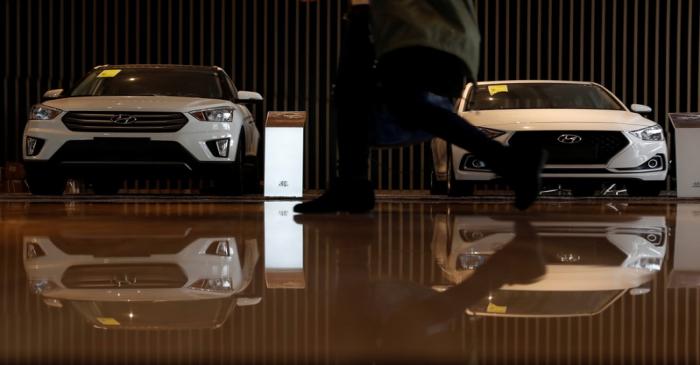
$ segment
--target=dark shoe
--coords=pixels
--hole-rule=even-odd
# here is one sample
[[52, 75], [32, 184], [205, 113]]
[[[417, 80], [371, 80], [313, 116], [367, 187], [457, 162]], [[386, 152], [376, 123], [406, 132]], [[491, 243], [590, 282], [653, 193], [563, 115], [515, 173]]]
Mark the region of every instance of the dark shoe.
[[513, 159], [511, 160], [513, 164], [511, 169], [507, 174], [506, 178], [514, 191], [515, 195], [515, 207], [520, 210], [526, 210], [535, 202], [539, 195], [541, 188], [541, 172], [547, 160], [547, 151], [539, 148], [517, 149], [512, 150]]
[[293, 208], [296, 213], [312, 214], [342, 212], [357, 213], [365, 213], [371, 211], [374, 207], [375, 202], [374, 189], [369, 181], [357, 180], [340, 180], [335, 183], [319, 197], [310, 201], [298, 204]]

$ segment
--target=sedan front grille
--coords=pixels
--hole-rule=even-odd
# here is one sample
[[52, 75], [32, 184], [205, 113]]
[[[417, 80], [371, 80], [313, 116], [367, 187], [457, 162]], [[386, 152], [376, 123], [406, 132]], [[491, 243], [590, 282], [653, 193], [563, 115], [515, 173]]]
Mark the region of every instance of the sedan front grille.
[[61, 119], [67, 128], [72, 131], [81, 132], [142, 132], [146, 133], [159, 132], [175, 132], [181, 129], [188, 121], [184, 114], [175, 112], [69, 112]]
[[[621, 132], [609, 131], [545, 131], [543, 132], [516, 132], [509, 140], [510, 146], [527, 147], [539, 147], [549, 151], [548, 164], [605, 164], [629, 144], [629, 140]], [[561, 137], [565, 135], [578, 137], [579, 138]]]
[[187, 278], [179, 265], [163, 263], [156, 264], [118, 264], [96, 265], [81, 265], [69, 267], [65, 272], [61, 281], [68, 289], [100, 289], [123, 288], [133, 289], [156, 288], [180, 288], [186, 284]]

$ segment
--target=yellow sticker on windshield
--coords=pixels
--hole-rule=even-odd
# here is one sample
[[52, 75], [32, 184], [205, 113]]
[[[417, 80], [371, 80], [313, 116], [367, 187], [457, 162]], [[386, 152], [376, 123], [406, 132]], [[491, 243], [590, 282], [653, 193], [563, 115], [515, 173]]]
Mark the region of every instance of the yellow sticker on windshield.
[[489, 305], [487, 307], [487, 313], [502, 314], [508, 313], [507, 312], [507, 306], [499, 306], [495, 304], [491, 303], [489, 303]]
[[109, 317], [98, 317], [96, 318], [101, 324], [105, 325], [110, 326], [119, 326], [120, 324], [116, 319]]
[[508, 86], [506, 85], [489, 85], [488, 88], [490, 95], [492, 96], [499, 93], [508, 92]]
[[114, 77], [121, 72], [121, 69], [111, 69], [109, 70], [105, 70], [98, 74], [97, 77], [98, 78], [110, 78]]

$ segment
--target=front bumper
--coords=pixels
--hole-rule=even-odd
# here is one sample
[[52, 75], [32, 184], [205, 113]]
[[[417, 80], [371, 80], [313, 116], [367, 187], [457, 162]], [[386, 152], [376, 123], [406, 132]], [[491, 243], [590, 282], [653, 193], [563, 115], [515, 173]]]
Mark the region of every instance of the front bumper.
[[[669, 163], [666, 141], [646, 141], [636, 140], [627, 133], [623, 132], [631, 142], [611, 158], [604, 164], [546, 164], [541, 176], [545, 180], [552, 180], [561, 181], [565, 180], [628, 181], [663, 181], [667, 179]], [[470, 152], [453, 145], [450, 152], [455, 165], [454, 173], [457, 180], [474, 181], [488, 181], [498, 179], [497, 175], [486, 169], [472, 169], [460, 166], [465, 157], [470, 155]], [[661, 167], [653, 169], [637, 169], [655, 157], [664, 160]], [[505, 142], [509, 136], [503, 136]]]
[[[46, 169], [54, 173], [69, 176], [77, 176], [103, 174], [126, 176], [180, 176], [187, 175], [210, 176], [221, 171], [221, 167], [229, 165], [235, 161], [241, 128], [240, 123], [205, 123], [191, 120], [178, 131], [169, 133], [99, 132], [78, 132], [69, 130], [58, 116], [55, 120], [45, 121], [29, 121], [25, 129], [23, 155], [25, 165], [29, 169]], [[219, 158], [212, 149], [211, 141], [229, 139], [228, 156]], [[32, 155], [28, 155], [27, 137], [39, 139], [37, 151]]]

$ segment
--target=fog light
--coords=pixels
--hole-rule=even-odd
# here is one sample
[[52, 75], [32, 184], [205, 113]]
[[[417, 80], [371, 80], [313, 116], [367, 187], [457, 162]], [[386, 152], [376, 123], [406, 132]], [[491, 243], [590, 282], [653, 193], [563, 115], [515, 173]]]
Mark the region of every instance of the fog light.
[[659, 167], [660, 167], [660, 162], [658, 157], [654, 157], [656, 158], [653, 158], [647, 162], [647, 167], [650, 169], [655, 169]]
[[230, 139], [226, 138], [222, 139], [213, 140], [206, 142], [208, 147], [214, 156], [219, 157], [228, 157], [229, 153]]
[[28, 243], [26, 247], [26, 258], [29, 259], [45, 256], [46, 254], [44, 251], [38, 244], [34, 243]]
[[487, 169], [486, 164], [482, 161], [476, 158], [472, 155], [467, 155], [463, 158], [461, 166], [462, 171], [463, 170], [483, 170]]
[[44, 142], [44, 140], [39, 138], [31, 137], [26, 137], [25, 148], [26, 146], [26, 155], [29, 156], [34, 156], [38, 154], [43, 146]]

